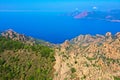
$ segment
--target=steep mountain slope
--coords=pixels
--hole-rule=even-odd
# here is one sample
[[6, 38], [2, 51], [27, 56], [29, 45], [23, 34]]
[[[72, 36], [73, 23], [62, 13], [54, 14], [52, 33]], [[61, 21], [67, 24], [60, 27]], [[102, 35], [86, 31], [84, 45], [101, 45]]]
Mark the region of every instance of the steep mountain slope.
[[54, 57], [54, 53], [53, 49], [50, 48], [45, 46], [35, 44], [33, 45], [23, 43], [19, 41], [15, 41], [10, 39], [6, 39], [6, 38], [0, 36], [0, 80], [52, 80], [53, 76], [53, 71], [54, 71], [53, 67], [55, 59]]
[[105, 36], [103, 35], [98, 35], [94, 36], [88, 35], [81, 35], [69, 41], [65, 41], [60, 47], [56, 48], [55, 52], [56, 52], [55, 56], [56, 60], [56, 63], [54, 67], [56, 71], [55, 71], [54, 75], [54, 80], [119, 80], [120, 78], [120, 35], [119, 31], [116, 35], [112, 35], [109, 31]]

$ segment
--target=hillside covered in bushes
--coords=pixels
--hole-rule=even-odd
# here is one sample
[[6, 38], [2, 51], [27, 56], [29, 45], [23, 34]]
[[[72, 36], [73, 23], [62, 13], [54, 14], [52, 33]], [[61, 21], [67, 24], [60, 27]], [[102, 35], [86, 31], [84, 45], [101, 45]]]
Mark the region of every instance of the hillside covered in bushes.
[[55, 59], [54, 56], [54, 52], [51, 48], [37, 44], [32, 45], [28, 44], [25, 44], [19, 41], [15, 41], [10, 39], [7, 39], [1, 36], [0, 37], [0, 80], [52, 80], [53, 76], [53, 67]]

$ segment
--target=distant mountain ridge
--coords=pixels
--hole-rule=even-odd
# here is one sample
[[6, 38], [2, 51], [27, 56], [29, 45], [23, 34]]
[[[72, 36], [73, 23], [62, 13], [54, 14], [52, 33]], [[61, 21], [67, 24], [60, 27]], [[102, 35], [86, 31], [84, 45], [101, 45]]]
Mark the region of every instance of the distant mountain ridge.
[[70, 16], [76, 19], [92, 19], [90, 20], [94, 19], [99, 20], [103, 20], [113, 22], [120, 22], [120, 17], [119, 13], [120, 15], [120, 11], [118, 8], [117, 10], [103, 11], [82, 11], [82, 12], [77, 10], [73, 12], [69, 13], [69, 17]]

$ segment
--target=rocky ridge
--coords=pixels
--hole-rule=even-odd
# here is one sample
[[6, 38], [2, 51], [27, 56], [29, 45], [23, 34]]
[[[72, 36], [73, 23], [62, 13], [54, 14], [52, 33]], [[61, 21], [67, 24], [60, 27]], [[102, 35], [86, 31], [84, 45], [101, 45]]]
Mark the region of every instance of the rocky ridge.
[[64, 42], [61, 46], [55, 49], [56, 54], [55, 52], [56, 63], [54, 67], [56, 71], [55, 72], [54, 80], [116, 80], [116, 77], [120, 79], [120, 32], [119, 32], [114, 35], [113, 35], [109, 32], [107, 32], [106, 35], [99, 35], [97, 34], [96, 36], [86, 35], [81, 35], [69, 41], [68, 40]]
[[32, 38], [34, 37], [27, 36], [23, 34], [20, 34], [11, 29], [9, 29], [3, 32], [1, 32], [1, 36], [6, 37], [4, 38], [15, 40], [16, 41], [20, 41], [24, 43], [32, 45], [37, 44], [39, 44], [47, 46], [54, 46], [54, 44], [47, 42], [43, 40]]

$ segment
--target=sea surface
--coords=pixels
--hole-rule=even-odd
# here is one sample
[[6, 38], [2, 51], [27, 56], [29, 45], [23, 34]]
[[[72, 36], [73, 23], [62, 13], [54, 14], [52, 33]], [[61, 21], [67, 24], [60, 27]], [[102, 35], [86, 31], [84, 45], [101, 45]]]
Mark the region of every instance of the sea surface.
[[65, 13], [57, 12], [48, 13], [38, 12], [0, 12], [0, 31], [3, 31], [8, 29], [12, 29], [17, 32], [23, 34], [37, 38], [54, 43], [61, 43], [65, 41], [67, 39], [69, 40], [81, 34], [89, 34], [93, 35], [98, 34], [103, 34], [103, 35], [107, 32], [112, 32], [112, 34], [115, 34], [116, 32], [120, 32], [120, 23], [115, 22], [111, 22], [100, 20], [93, 20], [79, 19], [75, 19], [72, 17], [65, 15], [61, 15]]

